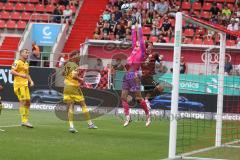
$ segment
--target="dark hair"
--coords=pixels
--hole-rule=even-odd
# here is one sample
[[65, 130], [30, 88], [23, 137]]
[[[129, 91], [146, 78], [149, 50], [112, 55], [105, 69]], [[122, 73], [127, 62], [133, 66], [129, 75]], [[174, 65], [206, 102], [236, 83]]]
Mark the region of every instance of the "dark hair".
[[80, 51], [79, 50], [75, 50], [71, 52], [69, 56], [71, 58], [72, 58], [77, 55], [79, 55]]
[[28, 49], [24, 49], [20, 50], [20, 56], [23, 52], [24, 54], [24, 51], [28, 51]]

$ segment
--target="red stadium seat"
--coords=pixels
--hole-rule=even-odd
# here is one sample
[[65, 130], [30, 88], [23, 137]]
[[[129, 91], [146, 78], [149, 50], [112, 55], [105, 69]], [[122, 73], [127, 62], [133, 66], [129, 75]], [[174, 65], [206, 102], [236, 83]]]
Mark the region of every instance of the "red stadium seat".
[[204, 3], [203, 6], [203, 10], [209, 11], [211, 9], [212, 5], [212, 3]]
[[15, 3], [19, 2], [17, 1], [19, 0], [8, 0], [8, 2]]
[[28, 3], [29, 0], [18, 0], [22, 3]]
[[2, 5], [4, 4], [0, 2], [0, 12], [2, 10], [4, 5]]
[[174, 43], [174, 37], [172, 37], [170, 41], [170, 43]]
[[226, 43], [227, 46], [235, 46], [236, 45], [236, 41], [234, 40], [227, 40]]
[[10, 16], [11, 19], [14, 20], [20, 20], [21, 19], [20, 14], [19, 12], [12, 12]]
[[165, 37], [162, 39], [165, 39], [166, 43], [169, 43], [170, 40], [169, 37]]
[[175, 27], [175, 19], [170, 18], [169, 20], [172, 26]]
[[202, 6], [201, 7], [201, 3], [197, 2], [194, 2], [192, 5], [192, 9], [195, 10], [201, 10]]
[[202, 44], [202, 39], [198, 38], [197, 38], [193, 40], [193, 44], [200, 44], [198, 45]]
[[25, 29], [27, 24], [26, 23], [25, 21], [18, 21], [17, 24], [17, 29], [22, 30], [24, 30]]
[[191, 6], [191, 4], [190, 3], [185, 1], [186, 2], [182, 2], [182, 10], [190, 10]]
[[0, 20], [0, 29], [4, 29], [5, 27], [5, 21], [4, 20]]
[[231, 3], [228, 3], [227, 5], [230, 10], [233, 11], [234, 7], [235, 6]]
[[9, 19], [10, 15], [9, 12], [5, 11], [1, 11], [3, 12], [0, 12], [0, 19]]
[[217, 6], [221, 11], [223, 6], [222, 4], [223, 3], [217, 3]]
[[21, 19], [25, 21], [29, 21], [31, 17], [31, 14], [27, 12], [23, 12], [21, 18]]
[[38, 4], [35, 6], [36, 12], [43, 13], [45, 10], [44, 5], [40, 4]]
[[151, 40], [149, 41], [153, 43], [158, 41], [158, 37], [154, 36], [151, 36], [149, 40]]
[[151, 31], [150, 27], [143, 27], [142, 31], [144, 35], [150, 35]]
[[189, 14], [189, 10], [183, 10], [182, 12], [185, 14]]
[[205, 19], [210, 19], [210, 12], [204, 11], [202, 12], [201, 13], [201, 17]]
[[35, 6], [33, 4], [29, 3], [25, 5], [25, 11], [30, 12], [34, 12], [35, 10]]
[[17, 11], [21, 12], [25, 11], [25, 5], [22, 3], [17, 3], [15, 6], [15, 11]]
[[55, 7], [54, 6], [50, 4], [51, 5], [47, 5], [45, 10], [46, 10], [47, 13], [52, 13], [53, 12]]
[[212, 39], [204, 39], [203, 44], [206, 45], [214, 45], [214, 43]]
[[13, 3], [6, 3], [4, 7], [5, 10], [8, 11], [13, 11], [14, 10], [14, 6]]
[[10, 20], [6, 22], [6, 28], [9, 29], [15, 29], [16, 27], [16, 22], [12, 20]]
[[194, 30], [192, 29], [185, 29], [183, 33], [184, 36], [189, 37], [193, 37], [194, 33]]
[[64, 11], [65, 10], [65, 6], [61, 5], [59, 6], [61, 7], [59, 7], [61, 11]]
[[191, 44], [192, 43], [192, 39], [190, 38], [185, 38], [183, 42], [185, 44]]
[[34, 3], [35, 4], [39, 3], [39, 0], [29, 0], [30, 3]]
[[198, 28], [197, 30], [196, 28], [196, 33], [194, 34], [201, 36], [205, 35], [205, 29], [203, 28]]

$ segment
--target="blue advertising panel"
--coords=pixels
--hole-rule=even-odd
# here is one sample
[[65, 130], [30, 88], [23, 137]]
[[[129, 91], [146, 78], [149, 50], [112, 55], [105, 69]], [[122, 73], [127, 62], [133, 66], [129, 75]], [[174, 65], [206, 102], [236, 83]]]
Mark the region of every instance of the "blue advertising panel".
[[35, 41], [37, 45], [42, 46], [53, 46], [55, 43], [57, 39], [59, 33], [61, 29], [62, 25], [58, 24], [33, 24], [33, 28], [32, 33], [33, 31], [33, 38], [32, 36], [33, 41]]

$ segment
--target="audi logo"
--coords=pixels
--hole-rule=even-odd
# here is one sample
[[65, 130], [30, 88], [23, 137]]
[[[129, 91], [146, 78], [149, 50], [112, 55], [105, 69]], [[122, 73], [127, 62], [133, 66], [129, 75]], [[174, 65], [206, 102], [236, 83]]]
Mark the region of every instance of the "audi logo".
[[[209, 63], [210, 63], [214, 64], [219, 62], [219, 53], [211, 52], [213, 53], [208, 53], [209, 55], [209, 61], [208, 59]], [[206, 61], [207, 59], [207, 53], [206, 52], [202, 54], [201, 57], [202, 62], [204, 62], [204, 63], [208, 61]], [[227, 54], [224, 55], [227, 57], [228, 57], [230, 63], [231, 59], [231, 55], [227, 53]]]

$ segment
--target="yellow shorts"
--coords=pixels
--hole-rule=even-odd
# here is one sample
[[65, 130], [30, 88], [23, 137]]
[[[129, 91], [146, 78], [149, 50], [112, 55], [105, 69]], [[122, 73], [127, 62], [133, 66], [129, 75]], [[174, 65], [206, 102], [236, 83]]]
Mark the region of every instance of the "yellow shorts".
[[14, 87], [14, 92], [18, 98], [19, 101], [30, 100], [30, 94], [28, 86], [23, 86], [19, 87]]
[[64, 102], [80, 102], [85, 100], [84, 97], [84, 96], [81, 90], [78, 86], [74, 86], [66, 85], [64, 88], [63, 96]]

